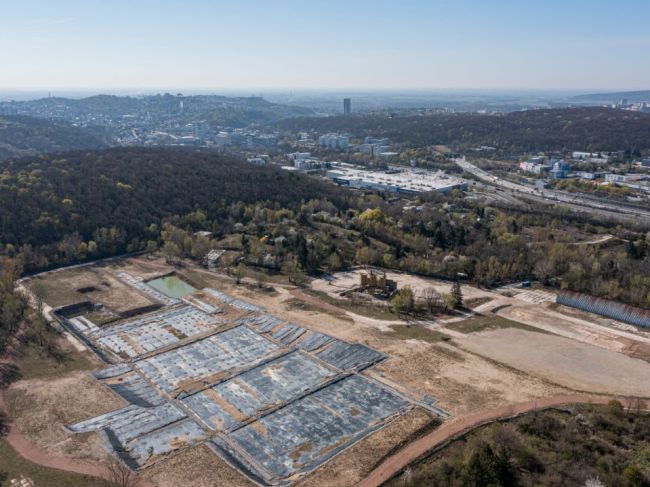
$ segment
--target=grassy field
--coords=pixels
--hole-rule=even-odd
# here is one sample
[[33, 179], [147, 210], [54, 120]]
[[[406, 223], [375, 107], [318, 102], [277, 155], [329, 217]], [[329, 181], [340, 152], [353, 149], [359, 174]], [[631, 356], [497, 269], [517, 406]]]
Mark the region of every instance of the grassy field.
[[385, 336], [392, 339], [406, 340], [413, 339], [424, 341], [430, 343], [435, 343], [441, 341], [448, 341], [450, 338], [442, 333], [432, 330], [431, 330], [419, 325], [391, 325], [390, 328], [394, 331], [384, 333]]
[[86, 314], [85, 317], [91, 321], [98, 326], [104, 326], [109, 324], [119, 319], [119, 316], [115, 315], [111, 313], [106, 310], [98, 310]]
[[54, 308], [82, 300], [79, 294], [66, 285], [60, 285], [57, 278], [59, 274], [63, 275], [67, 278], [72, 278], [83, 274], [84, 269], [79, 268], [62, 271], [56, 274], [52, 274], [44, 276], [39, 276], [26, 281], [26, 286], [34, 293], [41, 296], [44, 302]]
[[406, 472], [388, 482], [389, 487], [433, 485], [440, 487], [482, 486], [509, 487], [583, 486], [642, 487], [650, 485], [650, 415], [633, 408], [627, 409], [616, 401], [607, 406], [582, 405], [530, 413], [515, 419], [479, 428], [410, 466]]
[[296, 298], [292, 298], [284, 302], [290, 310], [296, 309], [301, 311], [312, 312], [323, 312], [322, 308], [312, 305], [300, 299]]
[[486, 330], [491, 330], [505, 328], [514, 328], [541, 333], [546, 333], [545, 331], [525, 324], [494, 315], [476, 315], [462, 321], [448, 324], [447, 328], [466, 334], [478, 332]]
[[492, 298], [487, 296], [483, 296], [479, 297], [471, 298], [464, 300], [464, 307], [471, 309], [479, 306], [488, 302], [492, 301]]
[[392, 321], [399, 319], [387, 306], [381, 306], [374, 304], [366, 304], [358, 302], [355, 302], [349, 299], [336, 299], [323, 292], [317, 291], [310, 289], [305, 289], [304, 292], [318, 298], [327, 303], [342, 309], [359, 315], [381, 320]]
[[37, 487], [108, 487], [108, 483], [95, 478], [77, 474], [65, 472], [54, 469], [45, 468], [30, 462], [18, 455], [4, 439], [0, 438], [0, 485], [5, 485], [4, 479], [9, 486], [9, 479], [19, 478], [23, 475], [32, 479]]
[[60, 337], [51, 338], [55, 342], [56, 348], [52, 350], [46, 350], [40, 346], [33, 340], [24, 345], [20, 353], [16, 364], [19, 370], [21, 379], [37, 379], [58, 377], [74, 371], [85, 370], [92, 370], [98, 368], [98, 365], [93, 362], [88, 354], [78, 352], [64, 339]]

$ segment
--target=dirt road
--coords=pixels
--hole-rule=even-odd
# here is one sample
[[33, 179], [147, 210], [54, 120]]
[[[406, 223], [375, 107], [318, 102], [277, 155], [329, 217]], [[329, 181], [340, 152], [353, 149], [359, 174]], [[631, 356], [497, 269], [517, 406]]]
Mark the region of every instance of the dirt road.
[[[71, 459], [54, 455], [36, 446], [23, 436], [9, 419], [8, 432], [4, 437], [12, 448], [22, 457], [32, 462], [45, 467], [77, 473], [106, 479], [110, 479], [109, 472], [105, 467], [71, 460]], [[0, 412], [5, 412], [6, 410], [2, 393], [0, 393]]]
[[[2, 438], [6, 440], [11, 447], [22, 457], [31, 462], [44, 467], [105, 479], [110, 481], [112, 478], [109, 469], [103, 465], [73, 460], [66, 457], [55, 455], [35, 445], [23, 435], [15, 426], [9, 417], [8, 430]], [[0, 390], [0, 413], [7, 412], [2, 392]], [[154, 485], [141, 479], [139, 485], [143, 487], [155, 487]]]
[[[422, 456], [436, 447], [444, 446], [446, 442], [462, 435], [477, 427], [502, 419], [512, 418], [528, 412], [568, 404], [579, 403], [605, 404], [613, 398], [607, 396], [585, 395], [559, 395], [528, 402], [503, 406], [490, 410], [482, 411], [463, 417], [457, 417], [443, 424], [437, 429], [408, 445], [383, 462], [361, 481], [355, 487], [375, 487], [383, 484], [413, 461]], [[648, 400], [644, 406], [648, 408]]]
[[[105, 466], [91, 463], [75, 461], [69, 458], [55, 455], [35, 445], [24, 436], [13, 423], [5, 406], [3, 393], [0, 388], [0, 415], [5, 414], [7, 419], [6, 431], [0, 432], [0, 437], [6, 440], [13, 449], [21, 456], [27, 460], [44, 467], [66, 471], [111, 480], [110, 472]], [[26, 323], [22, 322], [11, 343], [0, 358], [0, 365], [13, 362], [20, 347], [20, 341], [26, 330]], [[148, 483], [140, 483], [144, 487], [154, 487]]]

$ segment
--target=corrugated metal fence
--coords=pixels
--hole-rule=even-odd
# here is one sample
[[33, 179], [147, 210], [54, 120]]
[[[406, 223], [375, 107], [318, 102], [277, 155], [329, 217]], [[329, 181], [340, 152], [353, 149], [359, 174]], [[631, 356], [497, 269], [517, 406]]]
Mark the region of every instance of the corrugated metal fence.
[[650, 328], [650, 311], [644, 309], [621, 303], [585, 294], [571, 291], [564, 290], [559, 293], [556, 300], [557, 303], [601, 315], [613, 319], [645, 328]]

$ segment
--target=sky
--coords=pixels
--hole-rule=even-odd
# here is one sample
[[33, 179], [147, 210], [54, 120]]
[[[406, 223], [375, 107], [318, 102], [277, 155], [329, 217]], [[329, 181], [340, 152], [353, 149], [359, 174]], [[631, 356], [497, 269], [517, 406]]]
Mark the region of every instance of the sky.
[[171, 89], [204, 90], [467, 90], [621, 90], [650, 89], [650, 0], [265, 0], [14, 0], [0, 0], [0, 90], [154, 90]]

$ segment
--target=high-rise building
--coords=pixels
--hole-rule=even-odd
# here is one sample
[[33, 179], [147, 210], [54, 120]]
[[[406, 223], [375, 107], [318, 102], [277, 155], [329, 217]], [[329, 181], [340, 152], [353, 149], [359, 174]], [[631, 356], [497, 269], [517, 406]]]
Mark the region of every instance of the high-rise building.
[[349, 98], [344, 98], [343, 101], [343, 110], [344, 114], [350, 114], [351, 112], [351, 99]]
[[192, 122], [193, 136], [194, 138], [203, 141], [207, 138], [207, 136], [209, 129], [209, 124], [206, 122]]
[[334, 149], [339, 149], [344, 150], [349, 147], [349, 138], [347, 135], [331, 134], [326, 134], [319, 137], [319, 145], [323, 147]]

